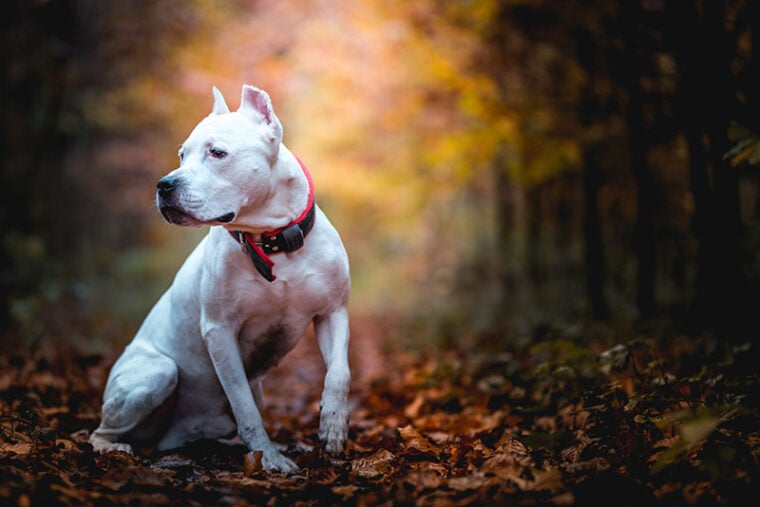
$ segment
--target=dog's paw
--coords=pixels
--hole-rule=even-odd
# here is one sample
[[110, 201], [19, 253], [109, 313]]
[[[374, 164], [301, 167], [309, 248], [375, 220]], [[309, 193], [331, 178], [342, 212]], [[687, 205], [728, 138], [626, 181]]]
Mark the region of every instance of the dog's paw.
[[269, 472], [278, 471], [288, 473], [292, 473], [298, 471], [299, 467], [292, 461], [274, 448], [272, 448], [263, 452], [261, 464], [264, 469]]
[[325, 448], [327, 452], [333, 455], [339, 454], [343, 452], [348, 435], [348, 415], [347, 411], [333, 410], [323, 410], [320, 417], [319, 434], [320, 440], [325, 443]]
[[113, 451], [122, 451], [134, 456], [134, 454], [131, 445], [123, 442], [114, 442], [102, 437], [96, 433], [94, 433], [90, 436], [89, 441], [95, 451], [102, 454]]

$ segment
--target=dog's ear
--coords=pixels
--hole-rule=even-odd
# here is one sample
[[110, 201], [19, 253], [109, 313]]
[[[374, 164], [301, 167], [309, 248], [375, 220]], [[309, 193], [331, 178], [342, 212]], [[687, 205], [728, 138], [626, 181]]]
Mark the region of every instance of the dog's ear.
[[248, 85], [243, 86], [240, 109], [239, 107], [239, 112], [250, 116], [256, 121], [268, 126], [271, 132], [271, 141], [277, 151], [282, 140], [282, 126], [277, 116], [275, 115], [269, 95], [261, 89]]
[[216, 86], [214, 86], [212, 91], [213, 91], [214, 102], [212, 108], [211, 115], [215, 115], [229, 113], [230, 111], [222, 94]]

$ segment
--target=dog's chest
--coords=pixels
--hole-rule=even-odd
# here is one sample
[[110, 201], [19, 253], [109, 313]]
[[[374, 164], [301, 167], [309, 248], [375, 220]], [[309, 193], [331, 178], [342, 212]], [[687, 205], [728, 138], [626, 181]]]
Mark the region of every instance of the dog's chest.
[[270, 324], [266, 327], [253, 323], [244, 327], [239, 337], [240, 352], [245, 368], [246, 374], [249, 379], [259, 377], [278, 364], [281, 359], [295, 346], [306, 329], [294, 329], [293, 324], [287, 324], [282, 321]]
[[240, 326], [237, 338], [240, 355], [249, 379], [260, 376], [273, 367], [298, 343], [315, 316], [329, 314], [343, 303], [346, 284], [338, 249], [324, 248], [324, 241], [319, 241], [318, 228], [309, 236], [311, 244], [296, 253], [274, 257], [276, 280], [272, 283], [266, 282], [251, 264], [249, 257], [238, 250], [227, 249], [230, 238], [226, 233], [211, 238], [216, 241], [224, 241], [219, 248], [207, 249], [208, 254], [217, 255], [224, 251], [223, 262], [210, 264], [221, 267], [221, 271], [206, 270], [209, 290], [202, 292], [201, 304], [207, 310], [201, 314], [211, 321], [236, 320]]

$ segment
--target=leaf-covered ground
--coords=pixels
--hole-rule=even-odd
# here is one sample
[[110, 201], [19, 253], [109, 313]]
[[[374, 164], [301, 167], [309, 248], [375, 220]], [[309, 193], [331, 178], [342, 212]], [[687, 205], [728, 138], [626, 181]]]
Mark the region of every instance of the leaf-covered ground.
[[115, 355], [104, 357], [62, 353], [8, 354], [0, 358], [0, 505], [369, 505], [585, 505], [591, 503], [617, 505], [747, 505], [757, 500], [760, 451], [760, 383], [749, 352], [740, 348], [724, 350], [706, 341], [679, 339], [657, 344], [642, 339], [613, 346], [580, 345], [562, 338], [545, 339], [541, 344], [500, 353], [419, 354], [383, 351], [380, 333], [369, 328], [354, 334], [352, 360], [354, 375], [350, 440], [344, 456], [330, 457], [317, 441], [318, 405], [323, 369], [313, 338], [307, 337], [266, 382], [267, 410], [265, 416], [270, 434], [302, 468], [296, 475], [268, 474], [260, 469], [256, 455], [241, 447], [204, 442], [165, 454], [142, 448], [136, 457], [118, 452], [97, 456], [86, 441], [89, 433], [98, 423], [101, 391]]

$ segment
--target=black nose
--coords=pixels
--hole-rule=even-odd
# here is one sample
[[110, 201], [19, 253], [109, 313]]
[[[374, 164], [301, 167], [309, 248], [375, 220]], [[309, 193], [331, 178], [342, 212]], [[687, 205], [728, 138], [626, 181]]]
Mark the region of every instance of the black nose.
[[173, 177], [167, 176], [159, 180], [157, 184], [157, 189], [159, 197], [164, 198], [168, 198], [171, 194], [173, 190], [177, 187], [178, 183], [178, 177]]

